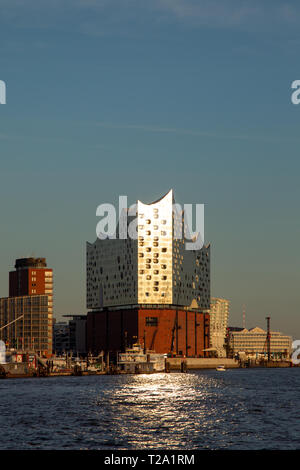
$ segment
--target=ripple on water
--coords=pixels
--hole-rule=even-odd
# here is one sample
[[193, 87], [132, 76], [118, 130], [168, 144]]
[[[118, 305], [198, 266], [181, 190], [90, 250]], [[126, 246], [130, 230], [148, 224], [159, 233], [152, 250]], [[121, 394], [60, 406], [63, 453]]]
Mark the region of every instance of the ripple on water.
[[186, 374], [169, 374], [77, 377], [49, 379], [23, 379], [0, 381], [0, 422], [2, 434], [0, 449], [145, 449], [291, 449], [300, 447], [300, 424], [297, 404], [300, 381], [300, 369], [254, 369], [250, 370], [230, 370], [221, 376], [215, 371], [199, 371]]

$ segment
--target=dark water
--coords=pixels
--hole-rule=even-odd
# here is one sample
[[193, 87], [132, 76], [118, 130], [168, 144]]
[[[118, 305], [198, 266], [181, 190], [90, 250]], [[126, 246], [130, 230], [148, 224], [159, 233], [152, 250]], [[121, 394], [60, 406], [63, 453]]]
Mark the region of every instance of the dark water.
[[300, 449], [300, 413], [299, 409], [300, 373], [299, 369], [264, 369], [216, 371], [199, 371], [186, 374], [170, 374], [114, 376], [105, 376], [0, 380], [0, 449], [194, 449]]

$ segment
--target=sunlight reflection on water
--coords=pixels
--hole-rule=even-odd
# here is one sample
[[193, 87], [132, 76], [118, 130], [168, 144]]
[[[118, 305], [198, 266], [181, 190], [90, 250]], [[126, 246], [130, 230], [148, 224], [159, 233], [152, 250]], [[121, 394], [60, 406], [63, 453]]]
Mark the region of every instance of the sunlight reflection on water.
[[0, 448], [83, 449], [222, 449], [299, 448], [300, 434], [299, 418], [297, 410], [297, 390], [300, 384], [300, 370], [253, 370], [231, 370], [221, 375], [216, 371], [201, 371], [184, 374], [175, 373], [167, 374], [77, 377], [45, 379], [12, 379], [0, 382], [0, 423], [3, 437]]

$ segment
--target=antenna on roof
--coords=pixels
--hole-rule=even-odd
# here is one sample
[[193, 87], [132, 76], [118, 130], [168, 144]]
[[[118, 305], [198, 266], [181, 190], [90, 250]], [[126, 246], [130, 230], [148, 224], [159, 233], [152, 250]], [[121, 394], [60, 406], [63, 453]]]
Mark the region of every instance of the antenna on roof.
[[246, 327], [246, 316], [245, 303], [243, 306], [243, 329], [247, 328]]

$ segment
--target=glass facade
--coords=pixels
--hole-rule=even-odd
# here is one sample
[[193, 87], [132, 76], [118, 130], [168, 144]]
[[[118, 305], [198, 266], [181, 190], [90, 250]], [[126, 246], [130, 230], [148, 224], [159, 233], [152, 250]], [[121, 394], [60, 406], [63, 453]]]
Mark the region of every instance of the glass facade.
[[48, 304], [48, 295], [32, 295], [31, 296], [0, 298], [0, 327], [7, 326], [0, 331], [0, 339], [4, 341], [9, 348], [15, 348], [19, 350], [27, 350], [39, 352], [41, 354], [52, 354], [52, 310]]

